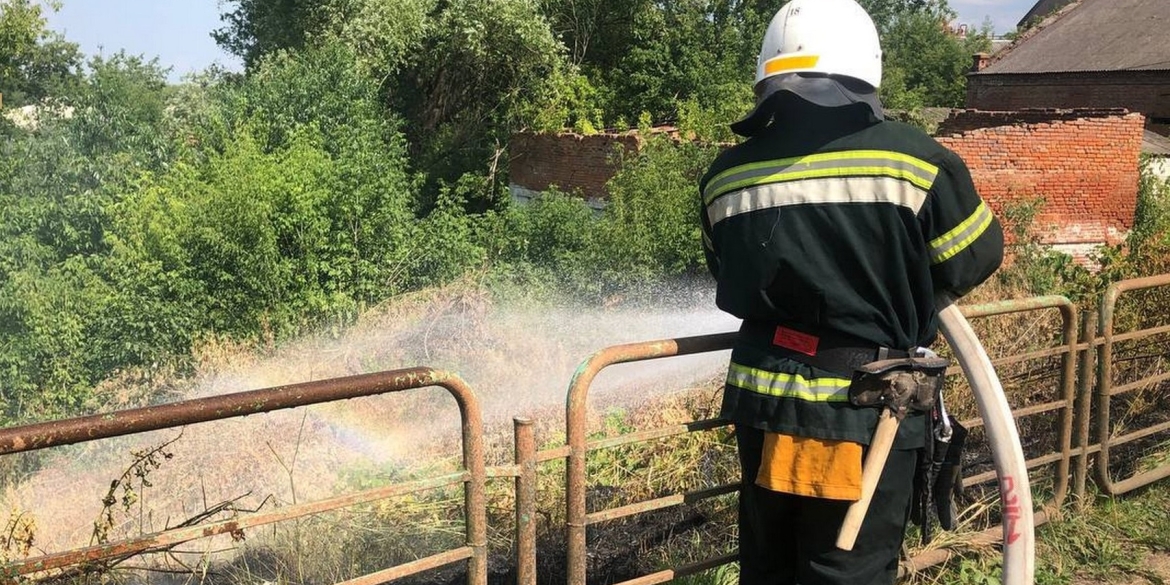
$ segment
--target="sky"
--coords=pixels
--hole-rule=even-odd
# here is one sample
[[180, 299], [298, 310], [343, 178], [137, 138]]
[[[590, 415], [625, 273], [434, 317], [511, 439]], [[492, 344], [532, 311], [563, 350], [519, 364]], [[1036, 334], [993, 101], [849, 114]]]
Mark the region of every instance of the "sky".
[[131, 54], [158, 59], [162, 66], [171, 68], [170, 79], [176, 82], [188, 73], [200, 71], [216, 62], [232, 70], [243, 69], [240, 61], [219, 48], [210, 35], [213, 30], [221, 28], [219, 0], [63, 0], [60, 11], [46, 14], [50, 28], [63, 33], [68, 41], [78, 43], [85, 55], [111, 55], [122, 49]]
[[983, 23], [984, 19], [989, 17], [994, 24], [996, 32], [1000, 34], [1014, 30], [1019, 20], [1036, 4], [1036, 0], [950, 0], [949, 4], [959, 15], [958, 23], [965, 23], [977, 28]]
[[[65, 34], [68, 40], [78, 43], [86, 55], [102, 53], [108, 55], [124, 49], [129, 53], [158, 59], [163, 66], [171, 68], [170, 79], [177, 82], [186, 74], [201, 70], [216, 62], [232, 70], [242, 69], [239, 60], [221, 50], [210, 36], [210, 32], [220, 27], [220, 0], [64, 0], [60, 12], [48, 14], [49, 27]], [[988, 16], [999, 33], [1014, 29], [1016, 23], [1031, 7], [1036, 0], [951, 0], [949, 5], [959, 13], [958, 22], [978, 28]]]

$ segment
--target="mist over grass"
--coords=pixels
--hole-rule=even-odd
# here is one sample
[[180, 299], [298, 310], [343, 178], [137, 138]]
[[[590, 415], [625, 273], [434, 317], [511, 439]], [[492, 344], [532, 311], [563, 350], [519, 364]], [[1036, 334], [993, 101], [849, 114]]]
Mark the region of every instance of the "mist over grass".
[[[563, 436], [565, 395], [574, 370], [593, 352], [612, 345], [736, 330], [739, 321], [715, 309], [711, 288], [682, 282], [661, 288], [662, 306], [615, 305], [591, 308], [581, 304], [533, 299], [498, 301], [473, 282], [403, 296], [366, 313], [354, 326], [338, 331], [323, 331], [258, 351], [246, 345], [210, 341], [196, 352], [197, 369], [190, 377], [162, 380], [123, 380], [102, 391], [140, 399], [140, 404], [121, 402], [123, 408], [401, 368], [427, 366], [459, 373], [479, 397], [489, 436], [508, 437], [513, 415], [539, 419], [540, 442], [554, 441]], [[157, 488], [141, 487], [133, 513], [123, 514], [111, 534], [124, 536], [161, 529], [217, 503], [238, 498], [238, 506], [248, 509], [322, 498], [332, 494], [357, 473], [381, 474], [453, 460], [458, 455], [459, 415], [454, 402], [443, 389], [431, 388], [196, 425], [46, 451], [35, 471], [6, 486], [4, 508], [36, 521], [38, 550], [49, 551], [88, 544], [110, 482], [132, 463], [133, 454], [176, 438], [167, 450], [174, 455], [148, 477]], [[719, 377], [726, 366], [727, 352], [614, 366], [598, 377], [590, 396], [598, 408], [630, 408]]]

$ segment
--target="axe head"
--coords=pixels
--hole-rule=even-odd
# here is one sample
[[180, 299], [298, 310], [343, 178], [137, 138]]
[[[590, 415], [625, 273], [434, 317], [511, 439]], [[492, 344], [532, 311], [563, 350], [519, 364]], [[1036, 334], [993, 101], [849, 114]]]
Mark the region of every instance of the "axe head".
[[948, 360], [938, 357], [912, 357], [877, 361], [863, 365], [855, 370], [849, 391], [850, 403], [860, 407], [888, 408], [900, 420], [910, 410], [927, 412], [933, 408], [937, 394], [941, 389]]

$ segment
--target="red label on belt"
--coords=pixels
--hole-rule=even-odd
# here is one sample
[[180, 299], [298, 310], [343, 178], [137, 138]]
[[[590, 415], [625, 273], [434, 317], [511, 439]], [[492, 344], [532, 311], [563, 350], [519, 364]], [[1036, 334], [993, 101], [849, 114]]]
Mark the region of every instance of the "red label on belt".
[[796, 352], [815, 357], [820, 339], [816, 336], [780, 326], [777, 326], [773, 340], [774, 345]]

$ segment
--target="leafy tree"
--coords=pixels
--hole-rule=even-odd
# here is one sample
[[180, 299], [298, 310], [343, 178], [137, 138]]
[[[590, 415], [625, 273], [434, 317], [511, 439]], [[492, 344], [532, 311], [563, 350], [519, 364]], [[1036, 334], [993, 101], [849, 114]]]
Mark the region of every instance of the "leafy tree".
[[[89, 71], [69, 94], [53, 96], [56, 105], [42, 110], [36, 130], [13, 132], [0, 143], [0, 195], [0, 348], [0, 367], [5, 381], [0, 395], [10, 416], [39, 416], [65, 413], [81, 402], [95, 383], [116, 368], [153, 359], [174, 346], [157, 335], [130, 336], [143, 332], [134, 326], [145, 321], [143, 309], [169, 314], [168, 307], [140, 304], [134, 292], [141, 286], [165, 287], [165, 281], [140, 280], [150, 275], [149, 266], [122, 265], [116, 269], [128, 280], [116, 279], [107, 260], [110, 249], [111, 214], [140, 173], [160, 169], [170, 154], [160, 126], [165, 106], [164, 72], [154, 64], [116, 54], [113, 58], [91, 60]], [[141, 279], [132, 287], [131, 277]], [[119, 314], [135, 318], [112, 318]]]
[[[717, 116], [729, 123], [751, 104], [750, 88], [760, 41], [772, 17], [785, 2], [781, 0], [734, 1], [726, 0], [688, 0], [666, 3], [645, 1], [619, 2], [612, 0], [545, 0], [545, 8], [554, 29], [570, 49], [570, 55], [595, 88], [596, 99], [606, 121], [634, 120], [646, 111], [656, 123], [678, 121], [681, 107], [719, 112]], [[942, 24], [954, 16], [943, 0], [861, 0], [873, 18], [886, 45], [887, 90], [882, 93], [894, 108], [955, 104], [969, 58], [959, 54], [974, 48], [945, 34]]]
[[896, 22], [907, 15], [920, 13], [934, 9], [939, 4], [938, 0], [858, 0], [872, 18], [880, 34], [883, 38], [890, 34]]
[[888, 107], [907, 110], [925, 106], [961, 107], [966, 98], [966, 74], [969, 69], [972, 54], [990, 49], [989, 28], [962, 39], [949, 32], [948, 25], [956, 15], [943, 0], [935, 2], [916, 2], [914, 9], [898, 11], [886, 25], [883, 37], [884, 63], [884, 75], [882, 97]]
[[[528, 125], [522, 113], [554, 93], [548, 81], [556, 78], [564, 65], [563, 46], [553, 35], [533, 0], [469, 0], [446, 5], [434, 16], [433, 34], [424, 42], [420, 58], [397, 76], [389, 90], [392, 100], [410, 122], [406, 129], [417, 164], [429, 172], [433, 181], [453, 182], [467, 170], [485, 168], [502, 154], [502, 148], [512, 132]], [[493, 191], [479, 194], [479, 199], [491, 199]]]
[[[388, 104], [407, 121], [404, 127], [416, 165], [428, 173], [428, 204], [433, 204], [443, 184], [454, 184], [464, 172], [481, 170], [500, 158], [511, 131], [530, 125], [535, 113], [552, 111], [542, 105], [557, 97], [557, 80], [574, 79], [566, 69], [563, 46], [553, 35], [535, 0], [471, 0], [450, 3], [433, 0], [337, 0], [316, 4], [262, 0], [239, 0], [234, 11], [228, 14], [229, 27], [216, 36], [227, 49], [246, 55], [250, 63], [259, 63], [263, 53], [283, 48], [302, 48], [340, 41], [353, 51], [367, 76], [379, 81]], [[481, 209], [492, 203], [494, 188], [470, 198], [470, 205]], [[264, 32], [272, 28], [287, 29], [279, 35]]]
[[144, 258], [165, 259], [164, 266], [214, 292], [203, 308], [212, 330], [250, 336], [265, 326], [282, 335], [295, 333], [303, 326], [340, 313], [351, 315], [356, 308], [406, 288], [395, 276], [410, 229], [417, 183], [407, 170], [405, 146], [395, 120], [380, 109], [376, 84], [361, 74], [353, 53], [335, 43], [294, 53], [282, 51], [264, 58], [242, 84], [211, 87], [211, 103], [192, 108], [176, 121], [182, 134], [190, 136], [192, 153], [137, 193], [132, 215], [125, 216], [126, 242]]
[[626, 154], [621, 169], [607, 185], [611, 198], [605, 219], [609, 232], [607, 245], [619, 252], [618, 258], [611, 258], [607, 266], [635, 275], [640, 272], [655, 276], [683, 274], [697, 270], [703, 266], [695, 188], [710, 162], [718, 153], [718, 147], [705, 145], [690, 141], [677, 141], [664, 136], [656, 136], [649, 139], [638, 152]]
[[130, 177], [140, 170], [154, 170], [160, 168], [173, 154], [163, 126], [170, 92], [166, 79], [168, 71], [154, 59], [150, 60], [120, 52], [110, 57], [93, 57], [88, 63], [89, 74], [76, 95], [65, 102], [76, 112], [66, 117], [67, 126], [74, 135], [81, 154], [109, 167], [94, 171], [101, 174], [92, 179], [107, 181], [114, 177]]
[[636, 16], [654, 8], [652, 0], [544, 0], [541, 11], [548, 16], [553, 31], [567, 46], [572, 63], [579, 65], [588, 64], [599, 69], [615, 66], [634, 41]]
[[184, 354], [197, 337], [216, 331], [247, 339], [266, 331], [285, 337], [330, 317], [346, 323], [365, 305], [426, 281], [429, 273], [407, 274], [424, 256], [406, 245], [420, 239], [411, 210], [417, 185], [407, 169], [405, 141], [378, 101], [377, 84], [360, 74], [354, 57], [344, 47], [328, 46], [296, 54], [280, 53], [261, 60], [246, 81], [217, 77], [173, 91], [155, 64], [123, 56], [94, 60], [81, 88], [64, 102], [72, 109], [49, 117], [33, 132], [17, 132], [0, 142], [0, 376], [0, 401], [10, 417], [42, 417], [68, 412], [86, 400], [95, 384], [115, 369], [155, 364]]
[[77, 45], [66, 41], [58, 34], [47, 29], [41, 5], [33, 0], [0, 0], [0, 92], [3, 96], [5, 107], [21, 106], [38, 102], [47, 96], [61, 94], [76, 81], [81, 58]]
[[544, 8], [555, 31], [570, 49], [570, 57], [596, 89], [598, 106], [608, 123], [637, 120], [644, 111], [658, 122], [675, 121], [679, 103], [692, 99], [706, 107], [716, 107], [730, 100], [740, 104], [750, 98], [750, 85], [759, 42], [768, 21], [781, 2], [734, 2], [726, 0], [687, 0], [665, 3], [647, 1], [619, 2], [612, 0], [546, 0]]
[[353, 51], [368, 75], [376, 79], [392, 78], [406, 69], [415, 67], [429, 56], [423, 52], [424, 43], [436, 33], [437, 22], [432, 16], [438, 12], [438, 0], [351, 0], [349, 4], [341, 4], [339, 0], [333, 0], [326, 35], [331, 35]]
[[312, 0], [229, 0], [224, 3], [235, 8], [220, 15], [226, 26], [212, 33], [212, 37], [228, 52], [241, 58], [250, 70], [264, 55], [283, 49], [298, 49], [305, 46], [309, 38], [326, 23], [329, 3]]
[[46, 108], [39, 117], [41, 121], [37, 132], [23, 134], [1, 145], [5, 158], [15, 157], [10, 171], [0, 178], [0, 196], [7, 198], [6, 212], [10, 219], [0, 226], [0, 239], [25, 240], [47, 248], [44, 257], [60, 262], [73, 255], [99, 253], [105, 250], [106, 212], [126, 183], [142, 171], [158, 169], [169, 156], [167, 141], [159, 130], [165, 107], [165, 72], [155, 64], [119, 54], [108, 59], [96, 58], [90, 61], [90, 72], [80, 83], [75, 95], [62, 97], [60, 107]]

